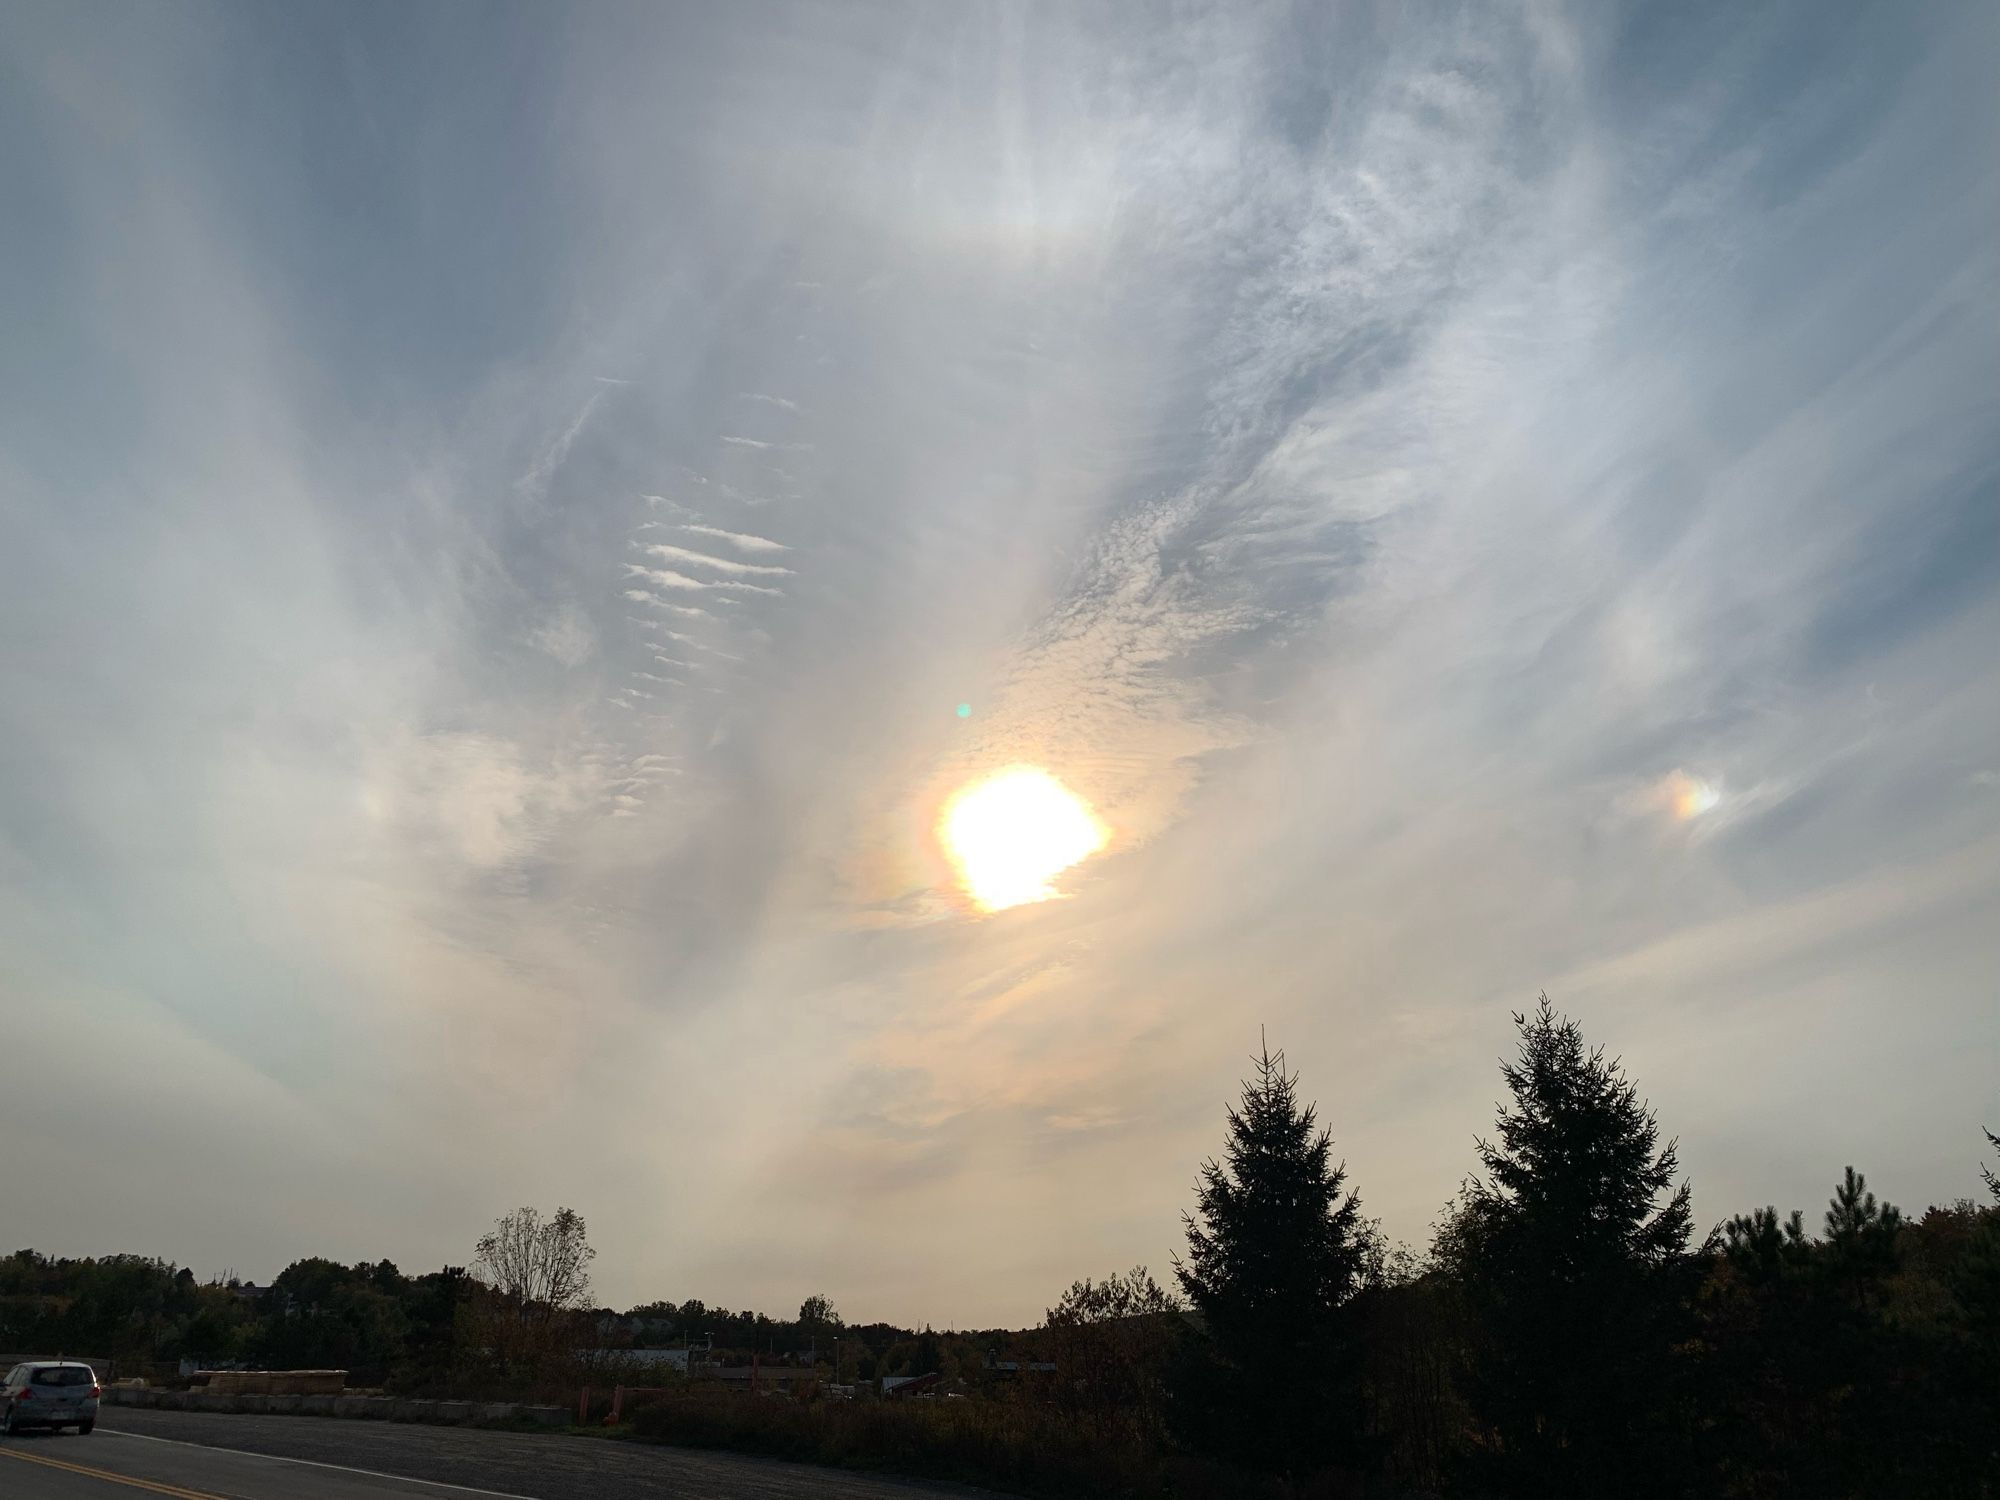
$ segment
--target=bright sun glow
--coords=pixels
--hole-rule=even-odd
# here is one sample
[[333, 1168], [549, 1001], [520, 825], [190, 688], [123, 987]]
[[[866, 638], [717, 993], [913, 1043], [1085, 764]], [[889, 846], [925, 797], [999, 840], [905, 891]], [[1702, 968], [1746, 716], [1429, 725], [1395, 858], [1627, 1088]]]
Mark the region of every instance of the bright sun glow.
[[1110, 834], [1084, 801], [1043, 770], [1019, 765], [960, 789], [946, 803], [938, 824], [939, 838], [973, 901], [987, 912], [1056, 897], [1053, 878], [1104, 848]]

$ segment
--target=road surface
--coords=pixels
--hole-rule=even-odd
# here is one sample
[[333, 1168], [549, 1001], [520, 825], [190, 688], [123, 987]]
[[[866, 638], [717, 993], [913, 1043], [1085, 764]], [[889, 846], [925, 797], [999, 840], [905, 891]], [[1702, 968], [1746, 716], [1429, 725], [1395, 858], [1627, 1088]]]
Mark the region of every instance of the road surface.
[[136, 1500], [147, 1494], [182, 1500], [472, 1500], [852, 1500], [961, 1500], [981, 1493], [960, 1487], [869, 1476], [742, 1456], [546, 1434], [527, 1434], [325, 1418], [163, 1412], [105, 1406], [93, 1435], [31, 1433], [0, 1439], [0, 1495], [10, 1500]]

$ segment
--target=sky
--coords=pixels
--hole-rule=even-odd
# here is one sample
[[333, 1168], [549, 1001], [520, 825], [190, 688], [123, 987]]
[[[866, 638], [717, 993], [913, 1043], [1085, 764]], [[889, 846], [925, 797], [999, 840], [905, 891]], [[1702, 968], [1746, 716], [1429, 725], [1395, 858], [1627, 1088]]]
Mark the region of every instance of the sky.
[[[1491, 1125], [1512, 1020], [1542, 992], [1625, 1063], [1679, 1148], [1702, 1226], [1760, 1204], [1817, 1211], [1847, 1162], [1906, 1209], [1971, 1193], [2000, 1096], [2000, 9], [1979, 4], [615, 5], [115, 5], [0, 3], [0, 1139], [0, 1243], [62, 1254], [137, 1251], [263, 1280], [300, 1255], [462, 1265], [492, 1218], [523, 1203], [584, 1213], [606, 1304], [689, 1298], [783, 1314], [822, 1291], [849, 1317], [970, 1327], [1034, 1322], [1074, 1278], [1171, 1263], [1195, 1180], [1261, 1037], [1284, 1051], [1382, 1230], [1420, 1247]], [[1030, 766], [1082, 801], [1074, 862], [1022, 904], [983, 910], [939, 841], [954, 794]]]

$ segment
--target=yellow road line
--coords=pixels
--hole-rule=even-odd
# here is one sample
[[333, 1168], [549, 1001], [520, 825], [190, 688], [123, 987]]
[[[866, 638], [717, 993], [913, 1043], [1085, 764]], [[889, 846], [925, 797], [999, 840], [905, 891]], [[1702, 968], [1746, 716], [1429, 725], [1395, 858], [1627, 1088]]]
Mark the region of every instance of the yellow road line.
[[11, 1447], [0, 1447], [0, 1456], [71, 1472], [83, 1476], [123, 1485], [182, 1500], [226, 1500], [209, 1492], [197, 1491], [155, 1481], [116, 1473], [46, 1456], [27, 1453]]

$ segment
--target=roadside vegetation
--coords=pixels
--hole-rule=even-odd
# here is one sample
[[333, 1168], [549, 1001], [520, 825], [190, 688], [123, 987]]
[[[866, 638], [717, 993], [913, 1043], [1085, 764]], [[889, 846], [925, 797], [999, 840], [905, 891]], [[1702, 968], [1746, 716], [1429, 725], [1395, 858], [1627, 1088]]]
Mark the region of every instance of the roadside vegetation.
[[[472, 1264], [409, 1277], [393, 1265], [299, 1260], [267, 1287], [197, 1280], [189, 1270], [135, 1255], [63, 1261], [24, 1250], [0, 1262], [0, 1353], [65, 1352], [115, 1359], [121, 1373], [174, 1380], [182, 1363], [348, 1369], [351, 1383], [406, 1394], [576, 1402], [585, 1385], [597, 1393], [584, 1418], [602, 1427], [616, 1386], [628, 1386], [614, 1436], [973, 1482], [1044, 1497], [1599, 1496], [1844, 1500], [1898, 1493], [1994, 1500], [2000, 1482], [2000, 1176], [1983, 1167], [1977, 1194], [1906, 1215], [1846, 1167], [1816, 1224], [1800, 1210], [1749, 1208], [1698, 1239], [1676, 1150], [1622, 1068], [1544, 1000], [1522, 1016], [1492, 1134], [1422, 1250], [1385, 1244], [1281, 1054], [1259, 1053], [1214, 1160], [1199, 1165], [1183, 1252], [1166, 1286], [1142, 1268], [1072, 1284], [1034, 1329], [942, 1332], [846, 1322], [823, 1295], [788, 1319], [663, 1300], [617, 1314], [591, 1305], [586, 1222], [571, 1210], [509, 1213], [476, 1246]], [[664, 1348], [695, 1350], [692, 1378], [662, 1366]]]

